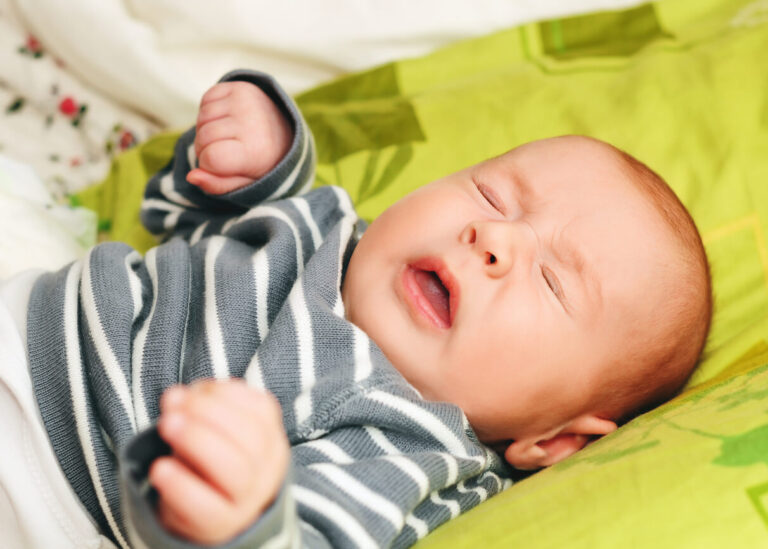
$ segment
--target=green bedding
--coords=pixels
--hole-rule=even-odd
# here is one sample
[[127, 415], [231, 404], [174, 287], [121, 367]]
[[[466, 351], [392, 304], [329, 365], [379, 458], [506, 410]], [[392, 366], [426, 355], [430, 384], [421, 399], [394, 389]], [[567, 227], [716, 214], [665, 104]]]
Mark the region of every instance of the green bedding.
[[[705, 354], [684, 395], [632, 422], [563, 463], [525, 479], [506, 492], [437, 530], [420, 543], [420, 548], [445, 547], [768, 547], [768, 219], [768, 3], [764, 0], [667, 0], [622, 11], [531, 24], [452, 46], [424, 58], [401, 61], [332, 82], [298, 96], [299, 103], [316, 136], [319, 156], [317, 184], [340, 184], [350, 192], [362, 216], [371, 219], [399, 197], [422, 184], [530, 140], [568, 133], [587, 134], [609, 141], [645, 161], [673, 186], [690, 210], [701, 230], [711, 263], [715, 292], [715, 317]], [[168, 160], [176, 133], [158, 137], [118, 159], [106, 181], [74, 198], [99, 212], [105, 237], [125, 240], [144, 250], [152, 240], [137, 223], [137, 209], [145, 179]]]

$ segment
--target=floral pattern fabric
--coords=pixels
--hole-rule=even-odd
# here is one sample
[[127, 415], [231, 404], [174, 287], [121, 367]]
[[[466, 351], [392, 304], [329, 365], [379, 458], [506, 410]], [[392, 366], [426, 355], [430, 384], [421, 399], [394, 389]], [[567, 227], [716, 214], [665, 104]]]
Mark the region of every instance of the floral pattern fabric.
[[114, 156], [150, 136], [160, 128], [156, 122], [120, 104], [82, 81], [77, 75], [76, 67], [70, 67], [65, 59], [60, 59], [46, 50], [44, 39], [31, 33], [24, 25], [8, 2], [0, 0], [0, 153], [32, 167], [54, 197], [60, 201], [104, 177]]

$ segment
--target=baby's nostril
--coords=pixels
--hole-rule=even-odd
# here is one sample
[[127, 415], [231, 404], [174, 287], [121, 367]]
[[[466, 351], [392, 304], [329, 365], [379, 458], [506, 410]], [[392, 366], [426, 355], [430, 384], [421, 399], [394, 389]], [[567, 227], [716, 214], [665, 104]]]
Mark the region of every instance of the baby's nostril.
[[487, 254], [487, 264], [494, 264], [496, 263], [496, 259], [495, 255], [488, 253]]

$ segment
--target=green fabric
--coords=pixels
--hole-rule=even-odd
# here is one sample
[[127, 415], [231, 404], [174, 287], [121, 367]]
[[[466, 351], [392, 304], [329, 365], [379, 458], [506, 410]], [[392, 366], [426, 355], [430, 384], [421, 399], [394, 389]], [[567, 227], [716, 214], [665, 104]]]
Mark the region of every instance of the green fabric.
[[[319, 154], [318, 183], [340, 184], [350, 192], [362, 216], [370, 220], [394, 201], [418, 186], [530, 140], [569, 133], [587, 134], [606, 140], [635, 155], [661, 174], [681, 196], [700, 227], [711, 263], [715, 293], [715, 316], [705, 355], [683, 396], [641, 417], [563, 463], [534, 475], [425, 538], [419, 547], [592, 547], [768, 547], [768, 247], [766, 243], [768, 216], [768, 4], [763, 0], [667, 0], [622, 11], [535, 23], [452, 46], [424, 58], [402, 61], [344, 78], [301, 95], [298, 101], [316, 136]], [[145, 248], [148, 242], [136, 225], [136, 211], [145, 176], [160, 164], [158, 152], [170, 153], [170, 137], [164, 136], [119, 159], [106, 182], [80, 198], [113, 222], [107, 234]]]
[[84, 206], [97, 212], [99, 219], [99, 240], [113, 240], [126, 242], [143, 252], [157, 244], [156, 238], [144, 228], [139, 219], [139, 212], [146, 182], [150, 177], [168, 163], [173, 154], [173, 148], [180, 134], [179, 132], [170, 132], [155, 136], [145, 143], [121, 154], [113, 161], [108, 176], [100, 183], [85, 189], [79, 193], [70, 197], [70, 201], [73, 206]]

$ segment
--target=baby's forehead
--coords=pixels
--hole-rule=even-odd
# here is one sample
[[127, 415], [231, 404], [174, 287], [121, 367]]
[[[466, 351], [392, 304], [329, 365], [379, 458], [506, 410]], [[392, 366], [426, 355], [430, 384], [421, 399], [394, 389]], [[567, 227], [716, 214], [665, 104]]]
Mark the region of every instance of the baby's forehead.
[[[614, 176], [629, 177], [624, 153], [607, 143], [590, 137], [582, 136], [568, 135], [537, 140], [520, 145], [497, 157], [501, 164], [511, 164], [510, 168], [526, 169], [527, 170], [564, 167], [570, 170], [581, 170], [586, 176], [595, 171], [602, 172], [609, 169], [615, 171]], [[571, 171], [573, 176], [580, 173]]]
[[586, 208], [610, 207], [630, 204], [634, 207], [644, 208], [650, 204], [634, 181], [634, 175], [624, 159], [622, 152], [601, 141], [579, 136], [565, 136], [531, 142], [515, 148], [476, 167], [480, 174], [486, 171], [505, 188], [510, 188], [525, 204], [537, 209], [544, 204], [558, 203], [565, 210], [577, 211]]
[[604, 155], [608, 157], [620, 155], [620, 150], [606, 142], [592, 137], [581, 135], [564, 135], [545, 138], [532, 141], [521, 144], [509, 150], [508, 153], [520, 152], [533, 150], [540, 151], [555, 152], [558, 154], [569, 153], [573, 153], [580, 156], [586, 154]]

